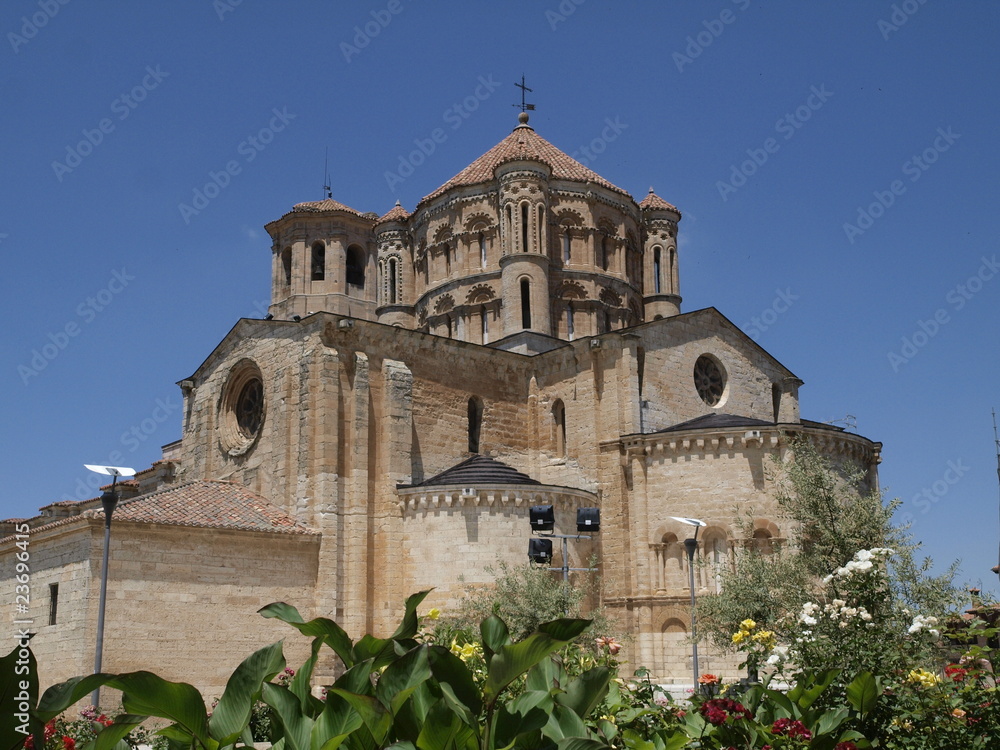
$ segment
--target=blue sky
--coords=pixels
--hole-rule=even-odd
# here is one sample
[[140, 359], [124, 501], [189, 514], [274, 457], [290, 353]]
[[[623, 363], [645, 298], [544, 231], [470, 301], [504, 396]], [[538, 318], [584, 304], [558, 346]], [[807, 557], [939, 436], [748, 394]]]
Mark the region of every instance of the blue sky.
[[454, 3], [401, 0], [350, 3], [208, 0], [153, 3], [11, 0], [0, 9], [3, 199], [0, 203], [4, 329], [3, 363], [5, 488], [0, 516], [25, 516], [49, 501], [93, 495], [83, 462], [105, 462], [117, 451], [123, 464], [145, 468], [180, 431], [179, 381], [192, 373], [239, 317], [261, 317], [269, 299], [270, 242], [262, 227], [300, 201], [321, 199], [326, 149], [334, 197], [358, 210], [384, 213], [399, 199], [407, 209], [508, 134], [516, 123], [517, 79], [526, 74], [538, 133], [640, 199], [650, 187], [682, 209], [680, 269], [684, 311], [715, 306], [806, 382], [800, 392], [802, 417], [823, 421], [852, 419], [857, 432], [884, 443], [881, 479], [936, 562], [963, 560], [961, 578], [997, 593], [998, 487], [990, 408], [999, 405], [997, 191], [1000, 56], [995, 52], [1000, 6], [984, 2], [762, 2], [755, 0], [653, 3], [583, 1]]

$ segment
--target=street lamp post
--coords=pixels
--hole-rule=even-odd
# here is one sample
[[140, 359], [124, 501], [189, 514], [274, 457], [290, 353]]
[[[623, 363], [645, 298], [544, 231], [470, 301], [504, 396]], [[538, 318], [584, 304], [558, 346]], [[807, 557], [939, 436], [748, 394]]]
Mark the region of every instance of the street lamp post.
[[695, 528], [694, 537], [685, 539], [684, 544], [688, 556], [689, 566], [689, 581], [691, 608], [692, 663], [693, 667], [693, 692], [697, 692], [699, 676], [698, 651], [696, 620], [696, 602], [694, 572], [694, 557], [698, 547], [697, 539], [698, 531], [707, 524], [701, 520], [682, 517], [670, 517], [675, 520]]
[[[134, 476], [135, 470], [127, 467], [116, 467], [96, 465], [84, 465], [88, 469], [97, 473], [113, 476], [111, 488], [103, 493], [100, 499], [104, 510], [105, 522], [101, 587], [100, 591], [95, 658], [94, 674], [100, 674], [102, 667], [102, 660], [109, 560], [110, 533], [112, 517], [118, 501], [118, 496], [116, 492], [116, 483], [119, 476]], [[92, 704], [96, 707], [100, 707], [100, 688], [96, 687], [92, 694]]]

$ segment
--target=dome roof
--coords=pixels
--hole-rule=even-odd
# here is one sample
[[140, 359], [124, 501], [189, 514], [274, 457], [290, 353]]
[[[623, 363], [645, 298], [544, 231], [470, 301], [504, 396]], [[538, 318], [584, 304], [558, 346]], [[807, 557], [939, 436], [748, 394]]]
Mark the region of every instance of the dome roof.
[[506, 162], [525, 159], [542, 162], [551, 168], [553, 178], [582, 182], [591, 182], [630, 197], [628, 192], [614, 185], [541, 137], [528, 125], [524, 124], [515, 128], [512, 133], [444, 184], [420, 200], [422, 204], [439, 196], [451, 188], [476, 184], [491, 181], [498, 166]]

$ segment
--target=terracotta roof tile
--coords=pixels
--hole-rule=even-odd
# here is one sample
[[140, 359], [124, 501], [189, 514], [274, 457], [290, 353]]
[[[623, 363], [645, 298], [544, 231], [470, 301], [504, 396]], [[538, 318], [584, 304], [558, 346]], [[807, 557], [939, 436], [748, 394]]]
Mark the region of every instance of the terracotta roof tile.
[[304, 202], [293, 205], [293, 211], [298, 212], [315, 212], [342, 211], [362, 216], [361, 212], [332, 199], [328, 198], [320, 201]]
[[[303, 525], [264, 498], [237, 484], [221, 481], [193, 481], [123, 501], [115, 511], [112, 520], [146, 523], [298, 534], [316, 534], [317, 532]], [[89, 517], [103, 517], [103, 508], [96, 508], [82, 514]]]
[[394, 207], [378, 219], [378, 223], [393, 221], [398, 221], [403, 222], [411, 215], [401, 205], [399, 201], [397, 201]]
[[522, 125], [515, 128], [512, 133], [440, 187], [423, 198], [418, 205], [435, 198], [452, 188], [491, 181], [494, 177], [494, 170], [505, 162], [522, 159], [530, 159], [543, 162], [550, 167], [554, 178], [583, 182], [592, 182], [630, 197], [626, 191], [616, 186], [571, 157], [540, 136], [530, 126]]
[[652, 187], [650, 187], [649, 192], [645, 198], [638, 204], [642, 209], [660, 210], [668, 210], [680, 213], [677, 207], [673, 205], [656, 195]]

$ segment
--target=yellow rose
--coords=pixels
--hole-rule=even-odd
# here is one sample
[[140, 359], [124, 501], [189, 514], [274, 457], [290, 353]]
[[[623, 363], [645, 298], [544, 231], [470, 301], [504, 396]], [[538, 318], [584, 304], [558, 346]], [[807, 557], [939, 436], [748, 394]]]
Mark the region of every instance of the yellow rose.
[[753, 641], [759, 643], [767, 649], [773, 649], [776, 644], [776, 637], [773, 631], [761, 630], [751, 636]]
[[737, 645], [741, 643], [746, 637], [746, 633], [743, 631], [736, 631], [732, 636], [732, 643]]
[[439, 608], [432, 608], [426, 615], [427, 619], [433, 620], [437, 620], [440, 616], [441, 612]]
[[913, 669], [908, 675], [907, 680], [912, 683], [920, 685], [924, 687], [932, 687], [940, 682], [940, 678], [934, 674], [926, 670], [920, 669]]
[[755, 621], [751, 619], [746, 619], [741, 622], [740, 626], [742, 630], [747, 631], [753, 630], [757, 625]]

